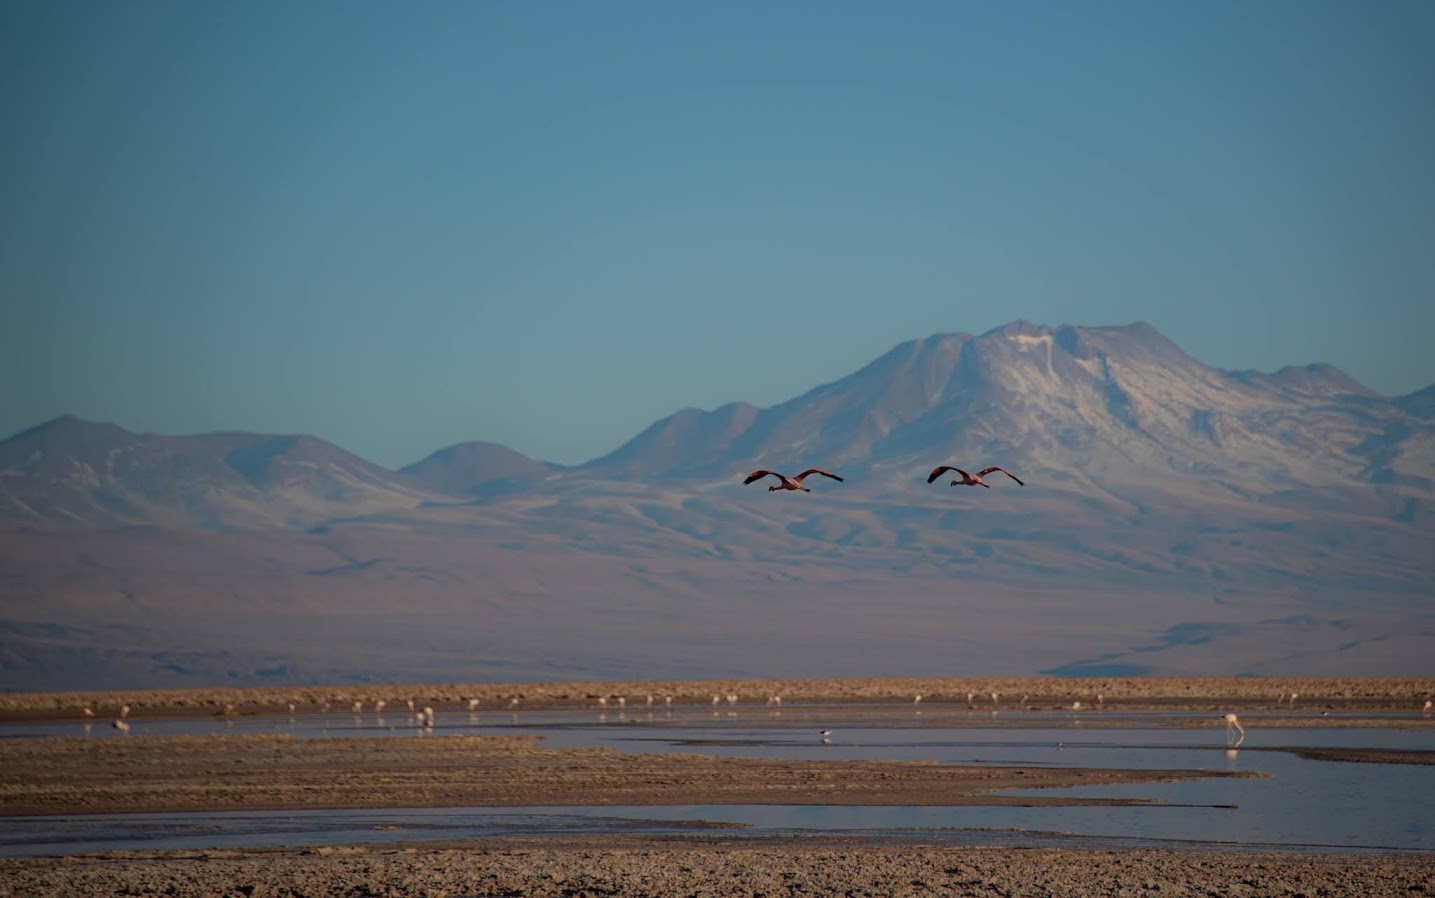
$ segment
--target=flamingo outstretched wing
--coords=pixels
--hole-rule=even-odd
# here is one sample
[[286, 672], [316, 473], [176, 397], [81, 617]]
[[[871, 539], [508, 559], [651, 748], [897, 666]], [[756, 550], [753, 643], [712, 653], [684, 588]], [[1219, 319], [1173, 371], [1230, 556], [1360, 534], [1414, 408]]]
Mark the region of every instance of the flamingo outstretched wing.
[[794, 477], [793, 479], [800, 483], [808, 476], [815, 473], [825, 476], [838, 481], [844, 481], [842, 477], [824, 470], [814, 468], [809, 469]]
[[968, 479], [967, 473], [958, 468], [946, 465], [942, 465], [933, 469], [927, 479], [927, 483], [932, 483], [945, 472], [952, 471], [963, 477], [964, 479]]
[[1020, 485], [1024, 486], [1024, 482], [1008, 471], [998, 466], [991, 466], [979, 472], [979, 476], [984, 476], [993, 472], [1000, 472], [1005, 474]]
[[777, 477], [781, 480], [784, 479], [782, 475], [774, 471], [766, 470], [758, 470], [748, 474], [744, 481], [744, 484], [749, 484], [765, 476], [770, 475]]

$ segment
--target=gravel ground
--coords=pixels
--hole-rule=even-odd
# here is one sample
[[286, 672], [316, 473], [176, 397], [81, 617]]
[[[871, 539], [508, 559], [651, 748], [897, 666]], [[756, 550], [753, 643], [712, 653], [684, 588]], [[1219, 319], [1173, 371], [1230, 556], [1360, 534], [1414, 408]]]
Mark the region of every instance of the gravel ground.
[[523, 844], [475, 843], [459, 847], [402, 847], [150, 853], [0, 861], [0, 897], [33, 898], [116, 895], [191, 898], [226, 896], [305, 898], [324, 896], [447, 896], [605, 896], [723, 898], [730, 896], [830, 896], [1085, 896], [1243, 896], [1358, 896], [1362, 898], [1418, 898], [1435, 893], [1435, 861], [1429, 856], [1351, 856], [1224, 853], [1214, 851], [1019, 849], [910, 844], [890, 845], [795, 840], [637, 839], [614, 837], [605, 845], [586, 839]]

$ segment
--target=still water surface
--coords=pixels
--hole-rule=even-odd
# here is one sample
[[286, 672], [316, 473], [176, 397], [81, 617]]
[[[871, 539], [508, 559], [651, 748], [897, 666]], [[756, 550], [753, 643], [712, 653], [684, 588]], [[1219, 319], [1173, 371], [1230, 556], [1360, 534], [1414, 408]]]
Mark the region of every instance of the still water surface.
[[101, 723], [47, 722], [0, 725], [0, 738], [85, 734], [93, 738], [131, 738], [143, 734], [278, 732], [302, 737], [369, 736], [428, 738], [450, 734], [539, 735], [548, 747], [607, 747], [626, 752], [687, 752], [768, 758], [925, 760], [961, 764], [1236, 770], [1264, 773], [1260, 779], [1222, 779], [1007, 793], [1141, 799], [1152, 803], [1136, 807], [1017, 808], [1011, 807], [720, 806], [246, 812], [0, 818], [0, 855], [46, 855], [125, 849], [235, 847], [607, 833], [702, 832], [707, 826], [736, 825], [747, 835], [798, 833], [957, 840], [961, 842], [1028, 846], [1049, 844], [1172, 845], [1198, 843], [1308, 851], [1435, 851], [1435, 766], [1310, 761], [1278, 748], [1329, 747], [1435, 750], [1435, 727], [1357, 728], [1289, 726], [1291, 714], [1242, 715], [1248, 733], [1240, 751], [1227, 751], [1223, 725], [1181, 728], [1193, 715], [1160, 712], [1071, 714], [1066, 712], [914, 710], [909, 706], [796, 706], [777, 711], [757, 709], [712, 712], [690, 709], [620, 714], [565, 710], [440, 715], [432, 731], [416, 727], [402, 715], [315, 715], [137, 720], [128, 737]]

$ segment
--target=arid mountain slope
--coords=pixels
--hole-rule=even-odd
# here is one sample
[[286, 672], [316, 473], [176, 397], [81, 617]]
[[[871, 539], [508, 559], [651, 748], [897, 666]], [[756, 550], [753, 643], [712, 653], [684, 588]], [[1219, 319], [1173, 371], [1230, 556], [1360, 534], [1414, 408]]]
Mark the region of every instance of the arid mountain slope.
[[[492, 443], [451, 446], [400, 472], [386, 471], [313, 437], [212, 434], [181, 438], [133, 434], [114, 426], [63, 418], [0, 443], [0, 687], [27, 688], [111, 676], [141, 685], [284, 681], [615, 677], [1025, 675], [1039, 672], [1198, 675], [1430, 675], [1435, 634], [1435, 405], [1430, 388], [1398, 399], [1378, 396], [1327, 364], [1285, 368], [1272, 374], [1218, 371], [1193, 359], [1149, 326], [1051, 328], [1018, 322], [979, 336], [947, 334], [901, 344], [852, 375], [766, 409], [735, 402], [710, 412], [689, 409], [659, 421], [611, 454], [571, 469], [532, 460]], [[772, 493], [741, 478], [756, 466], [792, 473], [812, 464], [840, 472], [845, 483], [819, 478], [811, 493]], [[989, 489], [925, 483], [937, 463], [1011, 468], [1028, 486], [999, 477]]]
[[63, 416], [0, 442], [0, 514], [18, 520], [81, 527], [145, 524], [187, 527], [260, 529], [308, 526], [325, 519], [366, 515], [414, 505], [439, 496], [420, 482], [365, 461], [333, 445], [310, 436], [215, 433], [194, 436], [136, 435], [116, 426]]

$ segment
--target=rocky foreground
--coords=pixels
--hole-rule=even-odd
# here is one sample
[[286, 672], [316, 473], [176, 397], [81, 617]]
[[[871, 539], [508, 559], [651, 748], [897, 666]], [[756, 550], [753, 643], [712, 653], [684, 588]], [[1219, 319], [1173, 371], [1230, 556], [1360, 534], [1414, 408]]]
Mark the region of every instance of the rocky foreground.
[[666, 898], [715, 898], [801, 896], [974, 896], [1077, 896], [1109, 898], [1212, 896], [1359, 896], [1363, 898], [1417, 898], [1435, 893], [1435, 860], [1430, 856], [1353, 856], [1225, 853], [1216, 851], [1019, 849], [922, 844], [841, 843], [830, 840], [611, 837], [603, 846], [589, 838], [525, 843], [474, 843], [457, 846], [404, 846], [149, 853], [0, 861], [0, 897], [33, 898], [116, 895], [180, 898], [263, 898], [527, 896]]

